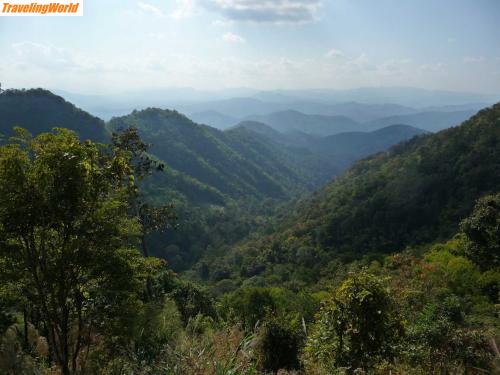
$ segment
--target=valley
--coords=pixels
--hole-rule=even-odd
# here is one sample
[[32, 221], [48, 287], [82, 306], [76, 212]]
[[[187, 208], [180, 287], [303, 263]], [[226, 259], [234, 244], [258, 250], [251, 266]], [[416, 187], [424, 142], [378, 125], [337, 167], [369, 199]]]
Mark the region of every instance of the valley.
[[[341, 115], [306, 115], [295, 110], [248, 116], [242, 121], [213, 112], [199, 112], [194, 118], [226, 122], [219, 128], [197, 123], [179, 111], [149, 107], [104, 121], [45, 89], [7, 90], [0, 94], [0, 127], [3, 133], [0, 162], [0, 188], [4, 197], [0, 214], [3, 233], [13, 241], [23, 230], [11, 225], [40, 214], [34, 226], [51, 232], [68, 222], [79, 228], [89, 219], [73, 215], [105, 215], [97, 233], [119, 220], [132, 220], [124, 228], [138, 227], [144, 259], [129, 255], [130, 266], [156, 270], [146, 280], [146, 303], [151, 309], [134, 316], [134, 324], [144, 324], [142, 319], [178, 319], [167, 327], [181, 334], [186, 345], [197, 347], [202, 339], [188, 332], [192, 324], [202, 324], [199, 334], [212, 341], [214, 328], [221, 335], [250, 335], [249, 341], [270, 347], [248, 350], [244, 356], [267, 356], [270, 352], [284, 350], [287, 356], [265, 359], [236, 359], [245, 368], [315, 368], [311, 361], [328, 345], [315, 337], [329, 328], [322, 326], [324, 317], [335, 312], [340, 303], [356, 304], [351, 295], [341, 297], [345, 287], [355, 293], [375, 293], [389, 320], [402, 325], [398, 313], [411, 320], [404, 337], [398, 339], [399, 329], [380, 321], [385, 333], [379, 339], [393, 351], [392, 340], [410, 343], [422, 351], [417, 354], [401, 350], [397, 354], [406, 365], [428, 371], [435, 369], [431, 354], [424, 352], [427, 346], [439, 351], [451, 340], [461, 340], [456, 350], [443, 355], [446, 368], [467, 366], [461, 354], [465, 350], [479, 366], [497, 366], [484, 347], [488, 330], [496, 329], [494, 304], [498, 278], [498, 231], [494, 228], [500, 217], [498, 190], [500, 183], [500, 104], [486, 108], [462, 122], [472, 111], [456, 107], [420, 113], [398, 105], [382, 106], [403, 114], [386, 117], [379, 105], [354, 105], [359, 116], [382, 116], [364, 123]], [[81, 189], [117, 189], [115, 193], [84, 194], [81, 201], [63, 203], [81, 207], [58, 223], [59, 200], [53, 193], [58, 185], [70, 196]], [[432, 329], [430, 320], [440, 318], [448, 330], [442, 343], [431, 343], [422, 330]], [[17, 181], [9, 172], [14, 165], [22, 165], [34, 155], [34, 169], [25, 165], [22, 173], [35, 173]], [[179, 366], [158, 352], [151, 361], [155, 374], [160, 366]], [[85, 205], [102, 196], [111, 202], [94, 211]], [[94, 251], [97, 257], [101, 247], [88, 243], [78, 251]], [[7, 306], [17, 298], [0, 293], [0, 302]], [[129, 264], [112, 253], [110, 266]], [[446, 309], [460, 309], [461, 320], [449, 317]], [[10, 324], [17, 318], [5, 311], [1, 321]], [[118, 294], [126, 281], [114, 274]], [[293, 340], [298, 348], [288, 350], [282, 340]], [[14, 215], [15, 206], [28, 211], [20, 217]], [[375, 349], [366, 360], [385, 356]], [[323, 297], [335, 286], [335, 300]], [[73, 165], [75, 154], [87, 160]], [[185, 362], [182, 372], [192, 373], [193, 369]], [[155, 295], [164, 295], [168, 302], [165, 306]], [[309, 338], [304, 337], [303, 327], [312, 329]], [[85, 267], [108, 263], [103, 258]], [[38, 186], [29, 183], [40, 172]], [[411, 310], [414, 303], [420, 304], [417, 315]], [[477, 349], [464, 348], [472, 341]], [[15, 286], [7, 282], [5, 292]], [[331, 366], [325, 357], [322, 366]], [[115, 182], [95, 182], [105, 178]], [[153, 310], [159, 305], [168, 310]], [[385, 294], [388, 287], [394, 295]]]

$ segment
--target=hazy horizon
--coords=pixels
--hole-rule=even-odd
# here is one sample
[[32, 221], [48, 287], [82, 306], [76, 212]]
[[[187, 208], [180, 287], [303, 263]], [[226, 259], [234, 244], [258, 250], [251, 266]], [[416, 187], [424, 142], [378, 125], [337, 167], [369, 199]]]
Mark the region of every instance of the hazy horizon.
[[107, 1], [85, 0], [84, 17], [3, 17], [0, 23], [0, 50], [3, 58], [0, 64], [0, 81], [6, 87], [44, 87], [86, 94], [105, 94], [165, 88], [195, 88], [199, 90], [213, 90], [250, 87], [260, 90], [310, 89], [319, 88], [344, 90], [361, 87], [417, 87], [425, 89], [492, 94], [500, 94], [500, 37], [498, 22], [500, 18], [500, 2], [493, 0], [396, 1], [392, 0], [288, 0], [265, 1], [253, 0], [180, 0], [168, 2], [157, 0], [113, 0]]

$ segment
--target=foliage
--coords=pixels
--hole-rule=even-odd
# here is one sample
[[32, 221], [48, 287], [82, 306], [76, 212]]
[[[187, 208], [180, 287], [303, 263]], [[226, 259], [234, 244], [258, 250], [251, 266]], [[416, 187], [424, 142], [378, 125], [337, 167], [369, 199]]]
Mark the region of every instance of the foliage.
[[44, 89], [30, 89], [28, 90], [5, 90], [0, 97], [0, 134], [8, 136], [14, 135], [13, 127], [17, 126], [25, 128], [31, 133], [35, 135], [46, 132], [50, 132], [54, 127], [65, 127], [76, 132], [82, 141], [89, 139], [98, 142], [105, 142], [109, 139], [109, 135], [106, 130], [104, 121], [76, 107], [62, 98]]
[[462, 368], [469, 370], [476, 368], [487, 369], [492, 359], [491, 353], [487, 350], [488, 344], [484, 333], [480, 330], [463, 327], [464, 314], [458, 298], [452, 295], [448, 297], [441, 302], [431, 303], [425, 306], [417, 320], [408, 330], [408, 345], [406, 354], [413, 365], [421, 368], [428, 373], [436, 373], [445, 371], [451, 368]]
[[[424, 135], [398, 145], [385, 152], [374, 155], [358, 162], [344, 174], [310, 197], [289, 208], [288, 214], [266, 233], [234, 246], [223, 261], [233, 272], [231, 277], [238, 273], [246, 262], [259, 262], [254, 274], [265, 277], [275, 274], [278, 267], [286, 269], [279, 283], [287, 283], [286, 275], [307, 285], [316, 282], [329, 273], [326, 266], [337, 260], [348, 263], [373, 259], [381, 260], [380, 255], [401, 251], [410, 246], [418, 247], [430, 242], [445, 241], [459, 231], [459, 222], [472, 212], [476, 200], [484, 195], [495, 193], [500, 185], [500, 103], [482, 111], [461, 125], [434, 134]], [[492, 237], [491, 249], [487, 250], [492, 257], [499, 252]], [[490, 234], [495, 235], [495, 223], [490, 223]], [[495, 210], [491, 202], [488, 211]], [[239, 259], [237, 265], [233, 260], [237, 255]], [[242, 279], [250, 277], [242, 275]]]
[[[115, 130], [135, 127], [144, 141], [152, 144], [150, 151], [177, 172], [187, 175], [225, 195], [234, 198], [249, 197], [282, 199], [290, 196], [290, 192], [302, 192], [311, 187], [309, 172], [304, 168], [298, 169], [296, 164], [291, 163], [292, 154], [254, 133], [250, 133], [240, 136], [238, 132], [225, 133], [210, 127], [196, 124], [176, 111], [172, 111], [149, 108], [142, 111], [135, 111], [130, 115], [112, 119], [109, 124], [110, 129]], [[186, 188], [181, 193], [186, 194]]]
[[369, 370], [379, 363], [385, 360], [391, 361], [397, 353], [398, 341], [401, 335], [401, 323], [394, 307], [394, 303], [381, 281], [375, 277], [363, 272], [349, 277], [334, 293], [331, 299], [321, 308], [317, 320], [307, 341], [306, 353], [312, 362], [317, 361], [328, 371], [334, 372], [341, 368], [347, 368], [351, 372], [357, 369]]
[[483, 197], [479, 199], [471, 215], [461, 222], [461, 231], [466, 235], [467, 242], [466, 255], [484, 270], [500, 268], [500, 193], [497, 194]]
[[0, 251], [10, 285], [17, 288], [20, 303], [27, 312], [25, 317], [47, 337], [52, 356], [60, 366], [63, 374], [74, 372], [85, 363], [80, 355], [85, 347], [91, 345], [91, 337], [98, 332], [112, 336], [127, 336], [126, 327], [131, 327], [140, 301], [145, 278], [156, 266], [156, 261], [143, 259], [131, 245], [138, 234], [137, 222], [128, 216], [127, 187], [124, 183], [129, 172], [126, 155], [106, 153], [90, 142], [81, 143], [73, 132], [61, 128], [53, 133], [44, 133], [32, 139], [25, 131], [18, 130], [19, 143], [0, 147]]
[[[280, 205], [317, 185], [321, 178], [302, 155], [244, 128], [221, 132], [193, 123], [176, 112], [148, 109], [111, 121], [110, 128], [129, 127], [113, 135], [108, 146], [80, 141], [76, 133], [62, 129], [34, 137], [19, 128], [8, 145], [0, 147], [0, 368], [1, 374], [206, 374], [245, 375], [270, 373], [288, 374], [375, 373], [493, 373], [498, 370], [499, 306], [498, 228], [499, 218], [498, 174], [499, 104], [454, 129], [421, 137], [364, 160], [309, 199]], [[0, 94], [0, 113], [10, 113], [1, 103], [35, 103], [33, 113], [41, 115], [40, 131], [47, 125], [43, 110], [37, 107], [41, 102], [68, 119], [90, 119], [58, 98], [37, 90]], [[170, 201], [174, 201], [179, 225], [174, 227]], [[179, 276], [171, 268], [185, 271]]]
[[160, 295], [165, 295], [172, 299], [176, 304], [182, 320], [185, 325], [192, 319], [200, 315], [216, 319], [216, 311], [212, 300], [207, 291], [191, 282], [187, 282], [177, 277], [169, 270], [164, 268], [157, 278], [156, 283], [156, 287]]
[[290, 314], [297, 314], [299, 318], [303, 318], [308, 322], [312, 320], [314, 315], [319, 308], [319, 302], [315, 297], [306, 292], [298, 293], [294, 293], [282, 288], [248, 287], [250, 288], [241, 288], [231, 293], [224, 296], [221, 300], [219, 310], [223, 318], [229, 321], [240, 324], [246, 331], [252, 331], [258, 324], [263, 322], [269, 316], [287, 316]]
[[264, 371], [270, 371], [274, 373], [281, 369], [292, 370], [299, 370], [301, 366], [300, 357], [300, 352], [303, 346], [305, 337], [301, 319], [296, 315], [289, 314], [281, 316], [268, 316], [259, 329], [257, 338], [256, 353], [256, 362], [260, 369]]

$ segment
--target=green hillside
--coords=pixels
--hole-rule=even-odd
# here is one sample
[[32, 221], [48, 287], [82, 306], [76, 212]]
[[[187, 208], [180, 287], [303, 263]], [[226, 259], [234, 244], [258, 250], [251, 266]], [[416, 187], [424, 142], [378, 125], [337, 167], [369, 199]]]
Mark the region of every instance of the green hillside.
[[304, 133], [313, 135], [326, 136], [343, 132], [365, 130], [366, 126], [355, 121], [348, 117], [342, 116], [308, 115], [294, 110], [285, 110], [287, 111], [274, 112], [266, 115], [256, 116], [249, 116], [247, 120], [257, 121], [267, 124], [276, 130], [285, 133], [293, 131], [299, 131]]
[[336, 161], [336, 164], [341, 171], [349, 167], [357, 160], [387, 149], [392, 146], [404, 141], [406, 141], [418, 135], [422, 135], [426, 132], [417, 128], [405, 125], [393, 125], [370, 132], [351, 132], [341, 133], [318, 139], [310, 146], [315, 152]]
[[405, 124], [433, 132], [445, 129], [460, 123], [474, 115], [475, 110], [471, 110], [450, 111], [433, 111], [386, 117], [377, 119], [364, 124], [370, 129], [377, 129], [395, 124]]
[[[358, 162], [340, 177], [315, 194], [292, 209], [276, 227], [233, 249], [224, 262], [216, 261], [214, 266], [232, 268], [236, 275], [251, 276], [272, 274], [274, 279], [288, 280], [287, 272], [298, 273], [310, 281], [319, 279], [331, 261], [338, 259], [349, 261], [366, 256], [378, 256], [403, 250], [407, 246], [423, 244], [448, 239], [457, 232], [459, 221], [469, 215], [476, 200], [483, 195], [498, 192], [500, 182], [500, 103], [490, 108], [483, 110], [460, 126], [433, 134], [420, 136], [389, 150]], [[285, 267], [280, 271], [281, 276], [275, 276], [279, 267]], [[234, 264], [235, 256], [241, 260]]]
[[328, 163], [334, 165], [333, 170], [339, 173], [351, 166], [355, 161], [375, 153], [385, 150], [394, 145], [425, 133], [424, 130], [405, 125], [393, 125], [370, 132], [357, 131], [355, 132], [345, 132], [327, 136], [321, 136], [309, 134], [296, 130], [285, 133], [282, 133], [263, 123], [252, 121], [243, 121], [236, 126], [237, 129], [243, 128], [259, 134], [276, 143], [298, 149], [307, 150], [312, 154]]
[[358, 163], [341, 178], [325, 188], [311, 204], [305, 218], [304, 229], [315, 227], [316, 235], [312, 237], [314, 243], [330, 248], [361, 253], [372, 251], [398, 251], [407, 245], [446, 238], [456, 232], [459, 221], [470, 213], [475, 200], [485, 194], [495, 192], [500, 184], [500, 104], [493, 107], [482, 111], [458, 127], [413, 139], [407, 143], [395, 147], [389, 152], [379, 154]]
[[189, 176], [229, 197], [237, 199], [245, 197], [283, 199], [292, 197], [318, 186], [326, 177], [328, 170], [319, 176], [302, 166], [294, 153], [284, 147], [280, 147], [256, 133], [242, 129], [235, 129], [223, 132], [208, 126], [196, 124], [178, 112], [151, 108], [141, 111], [135, 111], [130, 115], [112, 119], [109, 123], [110, 129], [115, 130], [132, 126], [138, 128], [142, 138], [152, 145], [150, 152], [166, 163], [169, 168]]
[[75, 131], [79, 135], [81, 139], [89, 139], [100, 142], [105, 142], [109, 139], [103, 121], [76, 107], [59, 96], [55, 95], [49, 91], [42, 89], [31, 89], [29, 90], [8, 90], [0, 94], [0, 133], [9, 136], [13, 134], [12, 130], [13, 126], [23, 127], [35, 135], [43, 132], [47, 132], [56, 127], [61, 127], [68, 128]]

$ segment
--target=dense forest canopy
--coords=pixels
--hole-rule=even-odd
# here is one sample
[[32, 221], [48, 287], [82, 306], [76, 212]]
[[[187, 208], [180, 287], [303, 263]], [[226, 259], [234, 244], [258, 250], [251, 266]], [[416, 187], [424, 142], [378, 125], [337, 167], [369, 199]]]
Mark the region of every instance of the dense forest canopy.
[[[145, 374], [396, 374], [499, 373], [500, 211], [500, 103], [484, 110], [458, 126], [433, 134], [405, 125], [393, 125], [373, 132], [353, 132], [327, 136], [277, 131], [265, 124], [249, 121], [224, 131], [195, 123], [176, 111], [149, 108], [113, 119], [106, 124], [45, 90], [0, 92], [0, 126], [5, 136], [0, 147], [0, 374]], [[351, 166], [352, 161], [376, 152]]]
[[500, 180], [500, 105], [482, 111], [461, 125], [435, 134], [421, 136], [396, 146], [387, 151], [360, 161], [340, 177], [316, 193], [312, 197], [301, 202], [271, 232], [237, 246], [225, 257], [225, 262], [215, 258], [212, 263], [215, 274], [218, 267], [231, 269], [243, 279], [260, 275], [277, 277], [277, 268], [282, 268], [282, 281], [289, 280], [291, 274], [298, 273], [307, 282], [321, 278], [322, 272], [327, 273], [329, 264], [337, 259], [352, 260], [400, 251], [407, 247], [445, 240], [457, 232], [459, 222], [470, 213], [475, 201], [482, 196], [497, 192]]

